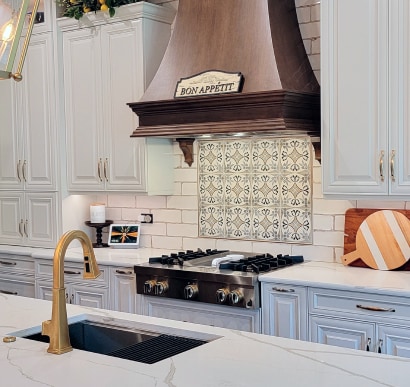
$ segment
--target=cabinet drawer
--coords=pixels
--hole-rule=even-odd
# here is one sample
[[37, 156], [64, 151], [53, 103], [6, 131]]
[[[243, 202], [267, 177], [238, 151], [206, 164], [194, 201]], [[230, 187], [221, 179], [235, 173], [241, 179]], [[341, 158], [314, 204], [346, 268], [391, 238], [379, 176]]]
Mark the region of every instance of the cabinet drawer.
[[34, 273], [34, 262], [33, 258], [29, 257], [15, 256], [17, 255], [0, 254], [0, 272], [17, 272]]
[[12, 295], [16, 295], [21, 296], [35, 298], [35, 290], [34, 277], [30, 278], [31, 277], [15, 276], [11, 276], [8, 278], [0, 277], [0, 294]]
[[[64, 278], [65, 282], [73, 282], [84, 281], [83, 274], [84, 270], [84, 266], [82, 263], [68, 262], [64, 262]], [[46, 277], [51, 278], [53, 275], [53, 260], [44, 260], [42, 261], [36, 261], [35, 265], [36, 277]], [[100, 283], [108, 282], [108, 272], [106, 267], [100, 265], [99, 267], [101, 275], [92, 281]]]
[[372, 319], [381, 318], [410, 320], [410, 305], [404, 297], [399, 297], [365, 293], [315, 288], [311, 288], [309, 291], [310, 312], [317, 314], [338, 314], [346, 316], [346, 313], [355, 313], [355, 314], [371, 316]]

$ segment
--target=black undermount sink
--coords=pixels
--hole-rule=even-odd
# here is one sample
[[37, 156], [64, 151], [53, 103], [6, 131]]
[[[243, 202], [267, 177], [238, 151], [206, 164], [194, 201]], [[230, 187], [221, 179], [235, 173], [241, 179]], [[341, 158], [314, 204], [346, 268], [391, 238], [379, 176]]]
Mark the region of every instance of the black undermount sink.
[[[71, 344], [73, 348], [90, 352], [116, 357], [148, 364], [152, 364], [204, 344], [211, 340], [195, 339], [179, 335], [159, 333], [141, 329], [133, 329], [87, 320], [83, 320], [69, 324], [69, 332]], [[49, 336], [44, 336], [40, 333], [34, 333], [29, 335], [21, 336], [27, 339], [45, 342], [49, 342]]]

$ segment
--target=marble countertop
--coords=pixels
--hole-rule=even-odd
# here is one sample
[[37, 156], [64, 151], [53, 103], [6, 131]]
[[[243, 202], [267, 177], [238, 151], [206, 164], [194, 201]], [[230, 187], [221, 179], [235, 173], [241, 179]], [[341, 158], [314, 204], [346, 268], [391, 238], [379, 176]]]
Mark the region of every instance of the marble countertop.
[[310, 261], [258, 276], [261, 282], [277, 282], [291, 284], [318, 287], [330, 287], [333, 289], [350, 290], [354, 290], [358, 291], [363, 290], [375, 290], [387, 295], [410, 296], [410, 271], [384, 271], [367, 268], [346, 266], [342, 264], [325, 262]]
[[[169, 254], [176, 251], [175, 250], [144, 248], [139, 248], [123, 249], [107, 247], [108, 248], [94, 248], [94, 252], [96, 256], [97, 261], [100, 265], [121, 266], [133, 266], [133, 265], [147, 262], [150, 257], [160, 256], [163, 254]], [[0, 254], [8, 254], [32, 256], [33, 258], [52, 259], [54, 254], [54, 249], [22, 247], [18, 246], [0, 245]], [[81, 247], [73, 247], [67, 249], [65, 260], [77, 262], [83, 262], [83, 253]]]
[[[46, 352], [47, 344], [18, 337], [14, 343], [0, 342], [0, 358], [1, 386], [78, 386], [133, 386], [202, 387], [233, 386], [237, 387], [262, 386], [309, 386], [322, 387], [408, 386], [408, 370], [410, 366], [410, 359], [396, 357], [262, 335], [124, 313], [67, 305], [69, 318], [82, 319], [84, 314], [107, 321], [114, 319], [126, 320], [136, 326], [147, 324], [155, 329], [180, 329], [190, 336], [209, 334], [220, 338], [189, 351], [150, 365], [77, 350], [61, 355], [54, 355]], [[32, 327], [38, 327], [51, 316], [51, 302], [15, 296], [0, 295], [0, 333], [1, 337]]]

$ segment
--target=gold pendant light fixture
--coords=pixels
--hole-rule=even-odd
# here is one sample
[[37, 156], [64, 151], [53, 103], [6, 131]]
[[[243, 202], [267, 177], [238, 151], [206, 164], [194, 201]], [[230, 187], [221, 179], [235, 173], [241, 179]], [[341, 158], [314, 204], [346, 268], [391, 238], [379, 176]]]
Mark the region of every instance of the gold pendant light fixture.
[[[27, 26], [25, 26], [26, 19], [28, 15], [30, 0], [0, 0], [0, 80], [13, 78], [14, 80], [19, 81], [22, 79], [22, 70], [30, 39], [34, 23], [40, 0], [34, 0], [33, 8], [31, 12], [31, 16]], [[21, 47], [19, 63], [16, 72], [13, 72], [14, 65], [17, 54], [21, 36], [25, 36], [24, 40]]]

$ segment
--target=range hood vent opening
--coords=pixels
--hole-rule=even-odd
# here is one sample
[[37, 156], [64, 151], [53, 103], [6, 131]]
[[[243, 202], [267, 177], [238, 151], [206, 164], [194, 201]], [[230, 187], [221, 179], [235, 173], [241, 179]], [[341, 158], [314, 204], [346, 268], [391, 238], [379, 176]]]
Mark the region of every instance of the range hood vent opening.
[[[195, 138], [214, 136], [251, 135], [275, 135], [288, 136], [306, 134], [320, 139], [320, 88], [307, 56], [300, 32], [295, 6], [295, 0], [180, 0], [172, 36], [159, 69], [140, 101], [127, 103], [139, 119], [139, 124], [130, 137], [165, 137], [178, 139], [188, 164], [192, 164], [192, 144]], [[242, 74], [244, 80], [241, 92], [174, 98], [178, 81], [212, 70]]]

